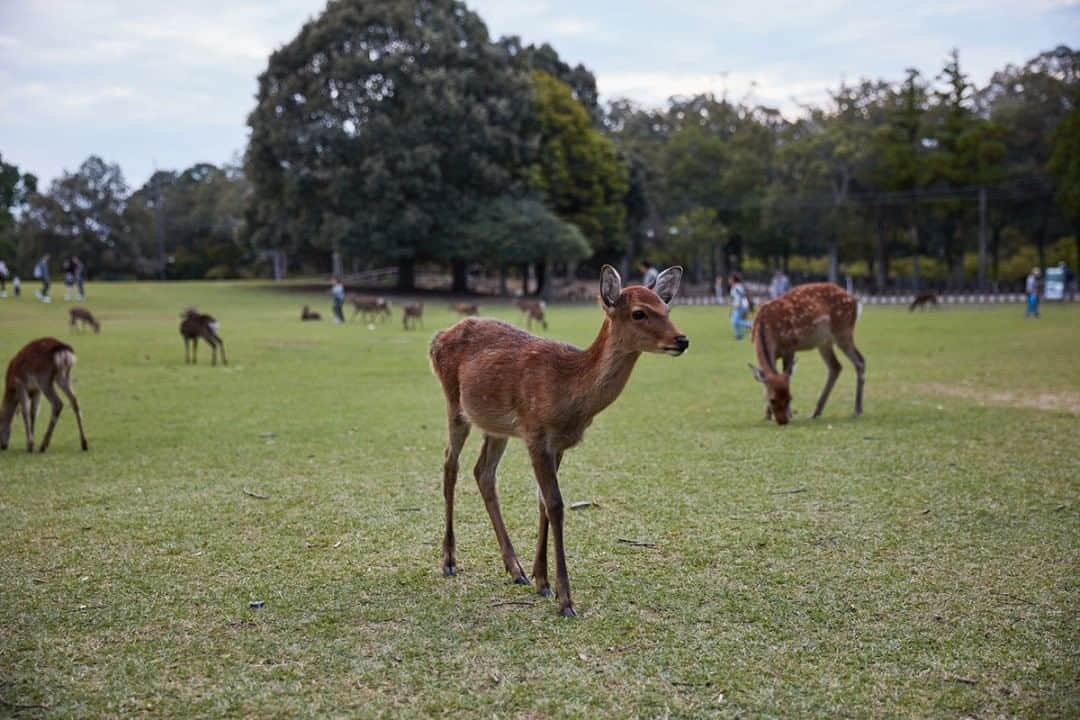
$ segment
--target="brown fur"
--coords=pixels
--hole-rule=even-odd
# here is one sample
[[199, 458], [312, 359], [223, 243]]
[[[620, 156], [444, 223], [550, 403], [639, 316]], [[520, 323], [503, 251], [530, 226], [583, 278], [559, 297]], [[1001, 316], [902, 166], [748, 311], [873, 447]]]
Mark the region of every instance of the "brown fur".
[[[764, 384], [766, 392], [766, 419], [772, 418], [782, 425], [790, 421], [790, 378], [794, 369], [796, 352], [818, 349], [829, 371], [828, 378], [812, 417], [819, 417], [842, 367], [832, 349], [834, 342], [854, 364], [857, 375], [855, 415], [861, 414], [865, 367], [865, 360], [854, 344], [853, 331], [858, 315], [858, 300], [832, 283], [815, 283], [800, 286], [779, 298], [760, 306], [753, 324], [752, 336], [759, 367], [750, 366], [756, 379]], [[777, 371], [777, 360], [784, 360], [784, 373]]]
[[0, 449], [7, 449], [15, 411], [20, 409], [26, 432], [27, 451], [34, 452], [34, 427], [41, 395], [45, 396], [53, 409], [47, 430], [40, 446], [40, 453], [47, 450], [55, 427], [64, 406], [53, 385], [58, 385], [71, 403], [76, 416], [82, 450], [87, 450], [88, 446], [83, 427], [80, 407], [71, 385], [70, 373], [77, 359], [72, 347], [54, 338], [42, 338], [29, 343], [16, 354], [7, 367], [4, 395], [0, 407]]
[[496, 469], [510, 436], [522, 439], [529, 451], [540, 492], [538, 545], [533, 574], [539, 594], [550, 595], [547, 566], [547, 535], [549, 523], [553, 532], [556, 558], [556, 587], [562, 615], [574, 615], [563, 545], [563, 503], [556, 476], [564, 452], [578, 443], [595, 416], [619, 397], [642, 351], [680, 355], [690, 343], [670, 321], [668, 303], [678, 288], [682, 268], [672, 268], [657, 293], [642, 287], [622, 288], [617, 272], [607, 265], [603, 268], [602, 294], [605, 316], [598, 335], [590, 347], [582, 351], [563, 343], [540, 338], [499, 320], [468, 318], [435, 335], [429, 352], [432, 368], [442, 385], [447, 403], [449, 438], [444, 465], [444, 496], [447, 522], [443, 546], [443, 572], [448, 576], [456, 574], [455, 545], [452, 517], [459, 454], [472, 424], [484, 432], [484, 444], [474, 472], [500, 545], [504, 566], [517, 584], [529, 584], [504, 527], [495, 490]]
[[[200, 338], [204, 339], [210, 346], [212, 350], [212, 366], [216, 364], [217, 352], [220, 347], [223, 365], [227, 365], [224, 344], [216, 330], [217, 325], [216, 321], [212, 316], [200, 313], [194, 308], [189, 308], [181, 317], [180, 332], [184, 340], [185, 350], [185, 363], [197, 364], [197, 343]], [[189, 358], [189, 341], [191, 346], [190, 359]]]
[[81, 328], [84, 329], [86, 325], [90, 325], [93, 329], [95, 334], [100, 332], [100, 324], [88, 309], [81, 307], [72, 307], [69, 311], [69, 322], [71, 330], [75, 331], [79, 326], [76, 324], [81, 323]]
[[391, 317], [391, 309], [390, 302], [382, 297], [354, 296], [350, 298], [354, 308], [354, 312], [351, 320], [355, 320], [359, 313], [363, 322], [368, 322], [378, 319], [383, 322]]
[[407, 330], [416, 328], [417, 324], [423, 327], [423, 302], [404, 305], [402, 315], [403, 325], [403, 329]]
[[926, 308], [932, 306], [938, 309], [938, 296], [932, 292], [922, 292], [917, 295], [909, 307], [909, 311], [914, 311], [916, 308], [921, 307]]

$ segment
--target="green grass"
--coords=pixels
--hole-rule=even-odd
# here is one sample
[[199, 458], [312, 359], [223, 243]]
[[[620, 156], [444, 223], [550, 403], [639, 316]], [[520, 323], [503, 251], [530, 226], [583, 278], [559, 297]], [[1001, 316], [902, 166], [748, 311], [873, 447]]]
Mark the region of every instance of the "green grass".
[[[443, 304], [429, 301], [425, 332], [402, 332], [399, 317], [375, 330], [298, 322], [304, 301], [328, 315], [326, 296], [280, 293], [249, 284], [92, 285], [90, 302], [105, 326], [100, 336], [68, 334], [65, 303], [0, 300], [0, 356], [7, 359], [28, 339], [52, 333], [77, 348], [76, 388], [84, 409], [91, 452], [80, 453], [72, 415], [66, 410], [47, 455], [24, 453], [21, 423], [0, 463], [0, 716], [208, 716], [761, 717], [1076, 717], [1080, 712], [1078, 399], [1080, 395], [1080, 308], [1046, 306], [1042, 321], [1023, 321], [1021, 306], [919, 312], [867, 307], [856, 338], [869, 363], [865, 414], [852, 420], [853, 374], [848, 363], [822, 419], [807, 419], [825, 374], [819, 358], [803, 354], [794, 381], [796, 421], [785, 429], [762, 422], [763, 399], [746, 366], [752, 349], [731, 339], [724, 310], [677, 307], [673, 317], [693, 341], [684, 357], [645, 356], [619, 402], [602, 414], [562, 467], [563, 496], [597, 504], [568, 514], [568, 556], [579, 619], [558, 618], [555, 604], [509, 582], [470, 470], [457, 485], [458, 578], [441, 577], [443, 399], [425, 359], [429, 336], [454, 320]], [[500, 491], [508, 528], [527, 567], [535, 545], [535, 486], [522, 447], [514, 440], [502, 464]], [[184, 366], [177, 312], [190, 303], [218, 316], [229, 355], [229, 367]], [[601, 320], [598, 308], [553, 308], [550, 335], [582, 345], [591, 340]], [[480, 439], [473, 433], [462, 466], [475, 462]], [[515, 320], [513, 310], [491, 306], [494, 315]], [[618, 539], [645, 540], [656, 547], [632, 547]]]

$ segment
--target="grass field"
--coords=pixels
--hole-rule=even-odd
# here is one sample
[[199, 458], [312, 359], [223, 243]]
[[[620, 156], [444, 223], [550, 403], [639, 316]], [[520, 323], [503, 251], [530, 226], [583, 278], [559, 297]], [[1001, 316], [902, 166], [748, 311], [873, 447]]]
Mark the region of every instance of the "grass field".
[[[762, 421], [762, 396], [747, 367], [752, 348], [731, 339], [724, 310], [680, 307], [672, 315], [693, 342], [686, 356], [643, 356], [626, 390], [564, 461], [561, 482], [566, 501], [590, 500], [594, 506], [567, 514], [568, 559], [579, 619], [557, 618], [555, 603], [508, 582], [482, 501], [467, 470], [457, 488], [458, 578], [441, 577], [443, 398], [425, 358], [430, 334], [454, 320], [443, 304], [429, 302], [425, 332], [403, 333], [399, 316], [375, 329], [298, 321], [304, 301], [328, 315], [327, 298], [240, 284], [94, 284], [88, 304], [103, 320], [102, 334], [70, 335], [64, 302], [0, 299], [0, 354], [5, 361], [27, 340], [52, 333], [77, 350], [76, 388], [85, 413], [90, 453], [79, 452], [73, 415], [65, 410], [48, 454], [27, 455], [19, 422], [0, 471], [0, 716], [300, 716], [667, 717], [1077, 717], [1080, 713], [1080, 465], [1076, 442], [1080, 410], [1080, 307], [1045, 307], [1042, 321], [1023, 321], [1021, 306], [919, 312], [867, 307], [855, 335], [868, 364], [865, 416], [852, 419], [854, 373], [847, 364], [823, 418], [807, 419], [825, 375], [817, 355], [803, 355], [794, 379], [795, 422], [784, 429]], [[528, 567], [535, 544], [535, 486], [521, 444], [514, 441], [501, 466], [500, 496], [511, 536]], [[231, 365], [211, 369], [205, 345], [197, 367], [184, 366], [177, 312], [191, 303], [219, 317]], [[601, 322], [598, 308], [553, 308], [550, 336], [588, 344]], [[480, 440], [474, 432], [463, 455], [463, 468], [475, 462]], [[509, 306], [490, 313], [516, 321]]]

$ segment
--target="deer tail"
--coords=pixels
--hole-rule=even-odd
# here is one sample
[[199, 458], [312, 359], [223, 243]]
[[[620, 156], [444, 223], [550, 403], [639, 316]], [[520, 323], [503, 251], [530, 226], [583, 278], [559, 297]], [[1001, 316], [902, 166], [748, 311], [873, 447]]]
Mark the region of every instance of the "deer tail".
[[59, 349], [53, 356], [54, 362], [58, 370], [65, 375], [71, 371], [76, 362], [76, 356], [73, 350], [69, 349]]
[[215, 335], [218, 333], [219, 325], [219, 321], [214, 321], [209, 323], [209, 327]]

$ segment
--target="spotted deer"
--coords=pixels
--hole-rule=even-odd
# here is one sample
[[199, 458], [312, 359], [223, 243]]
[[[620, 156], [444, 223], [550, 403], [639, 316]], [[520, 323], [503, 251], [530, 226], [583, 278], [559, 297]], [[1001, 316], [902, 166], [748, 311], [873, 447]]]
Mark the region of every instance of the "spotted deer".
[[[765, 419], [773, 419], [782, 426], [791, 420], [790, 379], [794, 370], [796, 352], [818, 349], [828, 369], [828, 377], [813, 414], [813, 418], [819, 417], [842, 368], [833, 350], [834, 343], [853, 362], [857, 377], [855, 407], [855, 416], [861, 415], [866, 362], [854, 343], [854, 327], [859, 314], [859, 305], [857, 299], [834, 284], [828, 283], [814, 283], [797, 287], [779, 298], [760, 306], [752, 326], [752, 338], [759, 366], [750, 365], [754, 378], [764, 385], [766, 397]], [[783, 373], [777, 370], [777, 360], [783, 360]]]
[[[220, 347], [223, 365], [227, 365], [224, 344], [217, 332], [219, 326], [217, 321], [210, 315], [200, 313], [194, 308], [189, 308], [181, 316], [180, 332], [184, 340], [186, 363], [197, 364], [197, 343], [200, 338], [204, 339], [210, 346], [212, 350], [212, 366], [216, 364], [217, 352]], [[189, 360], [189, 342], [191, 347]]]
[[34, 451], [34, 427], [41, 395], [45, 396], [52, 408], [50, 421], [39, 449], [42, 453], [47, 450], [55, 427], [64, 406], [53, 385], [58, 386], [71, 403], [76, 418], [82, 451], [88, 450], [88, 444], [85, 436], [79, 403], [71, 385], [71, 372], [77, 358], [72, 347], [54, 338], [48, 337], [35, 340], [27, 344], [14, 356], [7, 368], [4, 393], [0, 407], [0, 449], [7, 450], [16, 409], [20, 411], [25, 428], [28, 453]]
[[669, 319], [669, 306], [679, 287], [683, 268], [673, 267], [660, 274], [653, 288], [635, 286], [624, 288], [617, 270], [605, 264], [601, 274], [600, 297], [605, 318], [594, 342], [585, 350], [532, 335], [512, 325], [493, 319], [466, 318], [434, 336], [428, 353], [433, 371], [440, 381], [446, 398], [449, 433], [443, 468], [445, 515], [442, 568], [445, 577], [457, 574], [453, 520], [454, 493], [460, 452], [473, 424], [484, 433], [483, 446], [474, 473], [500, 547], [503, 564], [516, 584], [530, 584], [504, 526], [496, 492], [496, 470], [510, 437], [522, 439], [529, 453], [539, 490], [538, 542], [532, 572], [538, 594], [552, 596], [548, 575], [547, 550], [548, 528], [552, 531], [556, 565], [556, 593], [561, 615], [575, 616], [564, 550], [564, 505], [557, 478], [564, 452], [579, 443], [595, 416], [614, 402], [623, 390], [641, 353], [650, 352], [679, 356], [689, 347], [689, 340]]
[[351, 320], [355, 320], [358, 314], [361, 316], [362, 321], [370, 322], [376, 319], [383, 321], [391, 317], [391, 305], [389, 301], [382, 297], [352, 296], [351, 301], [354, 308], [354, 312]]
[[81, 307], [72, 307], [69, 311], [69, 322], [70, 328], [73, 332], [79, 327], [84, 330], [87, 325], [91, 326], [95, 334], [100, 333], [100, 324], [88, 309]]
[[475, 316], [479, 315], [479, 306], [472, 303], [456, 303], [451, 306], [451, 310], [462, 316]]

